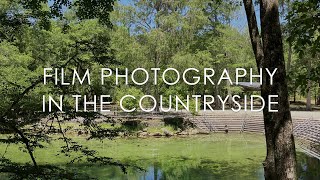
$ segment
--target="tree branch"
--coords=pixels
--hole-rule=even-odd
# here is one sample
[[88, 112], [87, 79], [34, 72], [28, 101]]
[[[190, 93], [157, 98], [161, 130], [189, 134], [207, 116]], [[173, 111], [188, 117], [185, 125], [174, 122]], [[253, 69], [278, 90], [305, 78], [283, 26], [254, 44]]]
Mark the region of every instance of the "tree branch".
[[259, 68], [263, 67], [262, 66], [261, 62], [262, 62], [264, 56], [263, 51], [263, 47], [261, 39], [259, 33], [259, 31], [257, 23], [256, 16], [253, 3], [252, 0], [243, 0], [244, 6], [245, 8], [248, 25], [251, 42], [255, 57], [257, 66]]

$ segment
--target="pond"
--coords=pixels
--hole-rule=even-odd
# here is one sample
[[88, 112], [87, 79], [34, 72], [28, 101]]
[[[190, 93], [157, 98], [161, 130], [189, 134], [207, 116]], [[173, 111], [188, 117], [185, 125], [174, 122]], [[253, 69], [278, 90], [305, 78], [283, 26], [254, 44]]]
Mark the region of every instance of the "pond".
[[[82, 137], [77, 140], [81, 141], [93, 149], [99, 150], [99, 155], [108, 156], [123, 162], [141, 167], [146, 171], [142, 171], [129, 167], [126, 174], [123, 173], [119, 167], [109, 166], [99, 166], [92, 164], [81, 164], [69, 165], [66, 167], [70, 170], [89, 175], [91, 177], [101, 179], [138, 179], [144, 180], [155, 179], [159, 180], [164, 179], [264, 179], [262, 163], [265, 157], [265, 149], [264, 136], [255, 134], [217, 134], [197, 136], [164, 138], [134, 138], [99, 141], [85, 141]], [[320, 161], [298, 151], [298, 170], [300, 179], [320, 179]], [[58, 148], [58, 144], [53, 144], [48, 149], [36, 151], [37, 160], [42, 164], [65, 164], [67, 159], [64, 157], [56, 156]], [[10, 159], [14, 159], [18, 162], [24, 162], [29, 158], [21, 152], [15, 152], [9, 148], [6, 157]], [[17, 158], [18, 153], [22, 153]], [[2, 151], [3, 145], [0, 149]]]

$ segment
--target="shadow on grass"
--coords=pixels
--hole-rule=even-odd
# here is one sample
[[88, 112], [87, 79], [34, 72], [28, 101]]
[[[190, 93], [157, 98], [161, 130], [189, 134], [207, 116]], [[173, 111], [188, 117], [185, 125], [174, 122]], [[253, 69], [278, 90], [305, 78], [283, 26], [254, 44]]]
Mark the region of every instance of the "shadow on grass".
[[33, 165], [28, 163], [24, 164], [12, 162], [11, 160], [4, 158], [0, 158], [0, 179], [11, 179], [15, 180], [22, 179], [94, 179], [98, 178], [96, 171], [100, 169], [111, 168], [115, 169], [120, 172], [124, 175], [127, 174], [127, 168], [131, 168], [138, 172], [143, 172], [144, 170], [139, 167], [131, 165], [118, 163], [114, 162], [110, 162], [102, 161], [98, 160], [90, 162], [80, 162], [64, 165], [39, 165], [36, 167]]

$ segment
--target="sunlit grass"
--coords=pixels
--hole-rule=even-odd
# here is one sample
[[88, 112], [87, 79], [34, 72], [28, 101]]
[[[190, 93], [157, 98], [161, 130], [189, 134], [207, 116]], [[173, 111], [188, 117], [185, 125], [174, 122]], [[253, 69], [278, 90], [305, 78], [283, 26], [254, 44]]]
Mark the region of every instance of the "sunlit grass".
[[[114, 140], [103, 140], [105, 141], [93, 140], [87, 141], [85, 137], [79, 136], [73, 136], [74, 140], [93, 149], [98, 151], [99, 155], [106, 156], [122, 161], [135, 161], [141, 159], [152, 159], [156, 157], [161, 159], [176, 158], [186, 157], [189, 159], [210, 159], [215, 161], [232, 159], [239, 161], [247, 161], [246, 158], [259, 157], [260, 161], [264, 156], [264, 138], [262, 135], [248, 134], [213, 134], [215, 135], [193, 136], [183, 138], [179, 137], [163, 138], [117, 138]], [[63, 164], [72, 159], [63, 155], [57, 156], [61, 147], [65, 143], [61, 140], [52, 141], [52, 144], [44, 144], [46, 147], [42, 149], [36, 149], [35, 154], [37, 161], [41, 164], [49, 163], [50, 164]], [[23, 163], [26, 162], [30, 162], [28, 154], [18, 149], [23, 145], [9, 145], [1, 144], [0, 149], [0, 153], [4, 153], [7, 147], [7, 152], [3, 155], [15, 162]], [[156, 127], [155, 129], [151, 129], [151, 131], [157, 131]]]

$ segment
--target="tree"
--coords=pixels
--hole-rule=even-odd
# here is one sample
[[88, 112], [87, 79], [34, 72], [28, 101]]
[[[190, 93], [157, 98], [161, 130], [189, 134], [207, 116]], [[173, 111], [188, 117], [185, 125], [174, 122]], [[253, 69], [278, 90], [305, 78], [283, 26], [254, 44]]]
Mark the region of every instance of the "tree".
[[[305, 86], [307, 83], [307, 88], [303, 88], [307, 93], [307, 104], [306, 109], [311, 111], [311, 96], [312, 82], [319, 84], [320, 80], [317, 72], [320, 66], [319, 61], [320, 39], [320, 33], [319, 29], [320, 21], [320, 11], [319, 7], [320, 5], [319, 1], [315, 0], [308, 0], [304, 1], [296, 1], [292, 2], [291, 7], [287, 16], [288, 24], [288, 29], [289, 33], [288, 38], [289, 43], [293, 44], [295, 50], [299, 56], [302, 61], [308, 61], [302, 65], [309, 71], [302, 76], [300, 86]], [[317, 96], [320, 97], [320, 95]]]
[[[253, 61], [250, 44], [246, 41], [247, 35], [239, 32], [228, 24], [234, 12], [238, 7], [230, 1], [195, 0], [191, 1], [134, 1], [134, 5], [125, 5], [117, 4], [114, 11], [111, 15], [111, 19], [114, 25], [111, 43], [117, 59], [128, 67], [136, 68], [141, 67], [148, 69], [152, 67], [157, 67], [163, 69], [170, 67], [174, 67], [179, 71], [192, 67], [200, 70], [206, 67], [214, 67], [218, 75], [222, 69], [227, 67], [231, 71], [237, 67], [252, 67]], [[151, 94], [158, 98], [160, 94], [168, 94], [168, 90], [173, 94], [178, 94], [183, 97], [194, 94], [210, 94], [217, 95], [226, 91], [226, 85], [212, 87], [208, 84], [205, 86], [202, 82], [196, 86], [188, 86], [180, 82], [174, 87], [169, 87], [158, 78], [159, 85], [155, 86], [151, 82], [142, 87], [140, 87], [145, 94]], [[193, 81], [192, 76], [197, 75], [189, 73], [187, 78]], [[217, 81], [218, 77], [216, 75], [214, 81]]]
[[[74, 101], [67, 95], [76, 94], [100, 94], [102, 90], [93, 82], [92, 86], [86, 85], [80, 86], [79, 84], [67, 87], [54, 85], [53, 79], [49, 80], [47, 85], [43, 85], [43, 67], [49, 67], [71, 69], [76, 68], [80, 73], [87, 68], [91, 70], [116, 63], [109, 45], [109, 35], [110, 29], [109, 24], [102, 23], [108, 21], [107, 15], [112, 8], [113, 1], [77, 1], [73, 4], [68, 4], [72, 1], [53, 1], [54, 3], [49, 9], [48, 1], [37, 0], [33, 1], [1, 1], [0, 12], [0, 72], [0, 96], [2, 100], [0, 107], [0, 125], [1, 133], [6, 135], [0, 141], [9, 144], [14, 143], [23, 145], [25, 151], [29, 154], [32, 164], [21, 165], [4, 158], [0, 158], [0, 172], [13, 173], [20, 178], [47, 178], [51, 176], [62, 177], [70, 177], [64, 169], [51, 166], [39, 165], [33, 153], [36, 148], [42, 148], [52, 140], [49, 136], [59, 131], [61, 139], [65, 144], [61, 148], [61, 153], [68, 155], [72, 153], [78, 154], [76, 158], [71, 161], [71, 163], [81, 160], [119, 166], [124, 170], [124, 165], [106, 157], [99, 156], [97, 151], [89, 149], [66, 136], [67, 129], [63, 129], [61, 124], [74, 118], [80, 117], [84, 118], [83, 124], [90, 133], [90, 138], [112, 138], [118, 134], [117, 130], [103, 128], [93, 121], [101, 115], [96, 113], [86, 112], [75, 112], [73, 107]], [[66, 95], [63, 100], [65, 114], [60, 116], [57, 108], [50, 112], [42, 112], [42, 95], [49, 95], [55, 96]], [[93, 2], [88, 8], [88, 13], [80, 6], [87, 6], [89, 2]], [[61, 10], [64, 6], [76, 8], [76, 10], [70, 9]], [[51, 125], [55, 121], [59, 125], [57, 129]], [[93, 77], [93, 81], [98, 81], [98, 73]], [[94, 8], [94, 13], [89, 10]]]
[[[278, 0], [260, 0], [261, 39], [260, 36], [253, 3], [251, 0], [244, 0], [243, 2], [245, 7], [248, 24], [251, 40], [253, 50], [255, 55], [257, 67], [273, 69], [278, 68], [277, 72], [274, 78], [274, 82], [271, 86], [269, 79], [264, 78], [261, 91], [262, 98], [266, 99], [266, 107], [269, 104], [268, 99], [268, 94], [278, 94], [279, 98], [278, 113], [268, 112], [267, 108], [263, 108], [267, 153], [266, 159], [264, 163], [265, 175], [265, 179], [297, 179], [296, 168], [296, 160], [295, 147], [292, 129], [292, 122], [288, 99], [288, 92], [285, 68], [284, 56], [281, 31], [279, 19]], [[268, 77], [265, 73], [264, 77]]]

